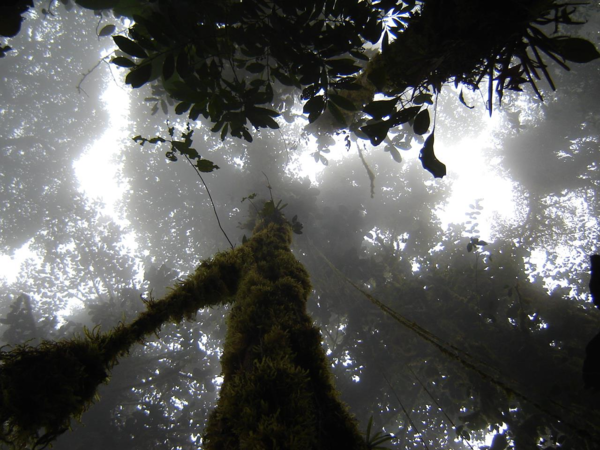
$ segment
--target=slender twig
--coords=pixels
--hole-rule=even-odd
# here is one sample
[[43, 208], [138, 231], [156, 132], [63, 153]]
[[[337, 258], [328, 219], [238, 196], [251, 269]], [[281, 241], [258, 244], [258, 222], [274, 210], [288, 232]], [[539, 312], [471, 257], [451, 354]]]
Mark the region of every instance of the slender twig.
[[201, 174], [197, 167], [194, 165], [187, 155], [184, 155], [189, 164], [193, 167], [203, 184], [206, 190], [214, 212], [218, 225], [221, 231], [229, 243], [232, 249], [234, 249], [234, 245], [233, 245], [225, 231], [222, 226], [217, 212], [215, 204], [211, 195], [210, 191]]

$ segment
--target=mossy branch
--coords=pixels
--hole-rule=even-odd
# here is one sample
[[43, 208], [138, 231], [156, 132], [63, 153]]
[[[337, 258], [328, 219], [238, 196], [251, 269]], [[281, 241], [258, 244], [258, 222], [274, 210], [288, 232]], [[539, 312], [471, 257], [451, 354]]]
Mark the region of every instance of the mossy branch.
[[78, 419], [95, 399], [98, 386], [108, 381], [111, 368], [118, 362], [118, 358], [128, 353], [135, 344], [144, 343], [146, 336], [158, 332], [165, 323], [179, 323], [185, 319], [192, 319], [199, 309], [231, 301], [234, 297], [241, 279], [244, 265], [251, 259], [251, 239], [248, 244], [231, 251], [219, 254], [209, 261], [203, 262], [193, 274], [176, 286], [161, 301], [150, 300], [146, 302], [147, 309], [134, 321], [128, 325], [122, 324], [107, 333], [85, 330], [83, 335], [57, 342], [46, 341], [35, 347], [24, 344], [0, 353], [0, 417], [2, 424], [0, 431], [0, 440], [16, 448], [43, 448], [69, 428], [71, 419]]

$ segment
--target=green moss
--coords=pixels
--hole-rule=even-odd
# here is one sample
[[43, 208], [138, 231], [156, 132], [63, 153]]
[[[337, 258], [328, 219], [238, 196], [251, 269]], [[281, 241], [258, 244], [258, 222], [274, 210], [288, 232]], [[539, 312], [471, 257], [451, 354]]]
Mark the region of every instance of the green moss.
[[333, 448], [362, 449], [366, 447], [354, 420], [339, 400], [332, 381], [327, 360], [321, 345], [320, 332], [313, 324], [306, 311], [306, 302], [311, 291], [309, 275], [290, 251], [291, 231], [286, 223], [272, 221], [256, 226], [254, 237], [244, 245], [251, 250], [252, 261], [246, 264], [235, 302], [228, 320], [228, 329], [222, 361], [224, 379], [217, 408], [210, 417], [205, 434], [204, 450], [241, 449], [329, 449]]
[[365, 445], [354, 420], [339, 401], [331, 379], [319, 332], [306, 312], [306, 302], [311, 290], [308, 273], [290, 251], [292, 232], [287, 220], [276, 210], [258, 224], [251, 239], [245, 244], [229, 252], [218, 254], [212, 260], [203, 262], [193, 274], [177, 286], [162, 300], [147, 300], [147, 309], [130, 325], [121, 325], [107, 333], [86, 333], [85, 336], [59, 342], [45, 342], [37, 347], [19, 346], [8, 352], [0, 352], [0, 416], [2, 423], [0, 439], [19, 448], [47, 444], [68, 428], [71, 418], [78, 418], [93, 401], [98, 385], [108, 380], [110, 368], [137, 343], [143, 343], [146, 336], [158, 332], [163, 324], [193, 318], [200, 308], [233, 301], [222, 362], [224, 380], [218, 404], [206, 427], [205, 450], [228, 449], [364, 449]]

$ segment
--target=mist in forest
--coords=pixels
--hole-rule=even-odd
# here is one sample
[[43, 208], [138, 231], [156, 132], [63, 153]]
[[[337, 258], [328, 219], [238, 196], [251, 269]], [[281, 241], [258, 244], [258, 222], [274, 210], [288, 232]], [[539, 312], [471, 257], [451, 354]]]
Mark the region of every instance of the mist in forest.
[[[598, 422], [598, 391], [585, 388], [582, 373], [586, 345], [600, 329], [600, 314], [591, 302], [589, 256], [599, 251], [599, 201], [600, 63], [570, 64], [570, 72], [550, 63], [555, 92], [543, 79], [537, 85], [544, 102], [531, 90], [507, 92], [489, 117], [485, 93], [446, 86], [434, 100], [436, 157], [447, 165], [447, 176], [435, 179], [417, 157], [426, 137], [413, 134], [408, 125], [398, 127], [400, 147], [385, 142], [377, 146], [333, 125], [327, 116], [309, 125], [299, 93], [282, 85], [276, 97], [279, 129], [261, 128], [250, 142], [211, 131], [213, 125], [201, 117], [191, 123], [156, 83], [133, 89], [124, 83], [126, 70], [109, 62], [118, 50], [110, 34], [128, 31], [128, 20], [53, 1], [53, 11], [35, 3], [0, 63], [0, 249], [1, 253], [0, 342], [7, 347], [65, 338], [89, 329], [108, 330], [137, 316], [148, 299], [160, 299], [202, 262], [249, 239], [264, 201], [282, 202], [284, 216], [302, 223], [301, 234], [295, 234], [291, 250], [309, 272], [313, 289], [307, 308], [320, 331], [337, 390], [364, 432], [390, 434], [383, 446], [390, 449], [585, 449], [599, 448], [585, 431]], [[99, 400], [54, 443], [54, 449], [200, 449], [203, 431], [222, 384], [220, 360], [230, 306], [200, 309], [194, 321], [167, 325], [115, 365], [109, 383], [100, 388]], [[200, 156], [220, 168], [200, 173], [186, 157], [175, 156], [166, 140], [184, 140], [187, 132]], [[587, 23], [569, 31], [598, 44], [600, 5], [594, 1], [580, 10]]]

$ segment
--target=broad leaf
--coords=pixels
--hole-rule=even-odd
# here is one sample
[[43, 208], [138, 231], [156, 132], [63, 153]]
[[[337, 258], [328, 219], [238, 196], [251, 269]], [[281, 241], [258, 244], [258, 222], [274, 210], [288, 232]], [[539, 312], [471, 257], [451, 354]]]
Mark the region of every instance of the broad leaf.
[[371, 102], [363, 108], [363, 112], [364, 112], [371, 116], [373, 119], [378, 120], [382, 119], [383, 117], [392, 115], [395, 111], [395, 107], [399, 99], [395, 98], [396, 99], [373, 101]]
[[146, 52], [140, 45], [129, 39], [122, 36], [113, 36], [113, 40], [120, 50], [132, 56], [140, 58], [145, 58], [148, 56]]
[[134, 62], [127, 58], [123, 57], [115, 57], [110, 61], [114, 64], [118, 66], [128, 68], [137, 66]]
[[421, 135], [425, 134], [428, 130], [430, 125], [430, 117], [429, 112], [426, 108], [420, 112], [416, 115], [414, 122], [413, 129], [416, 134]]
[[214, 164], [213, 162], [206, 159], [201, 159], [197, 161], [196, 166], [200, 172], [208, 173], [213, 171], [219, 169], [219, 166]]
[[388, 121], [384, 121], [360, 127], [360, 130], [364, 132], [368, 136], [370, 140], [372, 145], [377, 146], [385, 139], [390, 128], [390, 124]]
[[152, 64], [146, 64], [136, 68], [129, 72], [125, 79], [126, 84], [130, 85], [134, 88], [138, 88], [142, 86], [147, 82], [148, 82], [152, 74]]
[[322, 113], [325, 107], [325, 100], [322, 95], [314, 97], [307, 101], [303, 108], [304, 114], [308, 114], [309, 123], [313, 123]]

